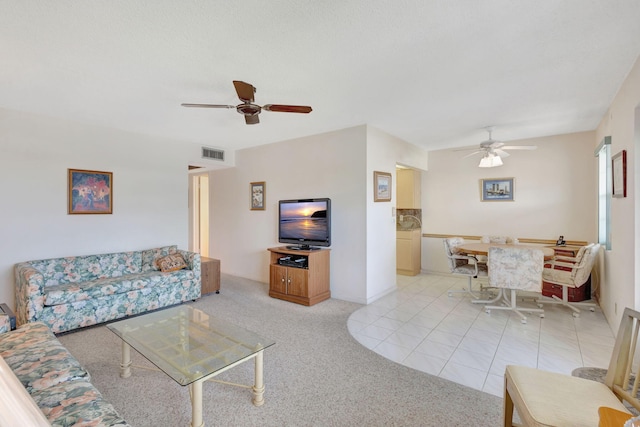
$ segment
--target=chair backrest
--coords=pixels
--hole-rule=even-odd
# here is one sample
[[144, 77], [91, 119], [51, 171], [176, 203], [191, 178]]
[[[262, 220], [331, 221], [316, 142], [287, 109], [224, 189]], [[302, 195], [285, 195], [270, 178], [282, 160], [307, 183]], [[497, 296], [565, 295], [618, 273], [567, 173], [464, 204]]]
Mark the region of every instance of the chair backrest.
[[544, 264], [544, 256], [542, 250], [538, 249], [515, 246], [511, 247], [489, 247], [488, 256], [488, 266], [489, 286], [533, 291], [537, 292], [541, 292], [542, 288], [542, 275]]
[[[580, 250], [576, 257], [577, 267], [573, 270], [572, 275], [573, 282], [578, 286], [582, 285], [588, 280], [598, 255], [600, 248], [600, 244], [592, 243], [580, 249]], [[580, 256], [580, 252], [584, 249], [584, 252]]]
[[504, 244], [508, 243], [508, 238], [505, 236], [482, 236], [481, 239], [481, 243], [487, 243]]
[[[605, 379], [605, 383], [620, 399], [628, 402], [640, 412], [640, 402], [637, 397], [638, 390], [640, 387], [640, 375], [638, 375], [638, 363], [633, 361], [637, 358], [636, 352], [640, 327], [640, 312], [633, 310], [629, 308], [625, 308], [621, 321], [609, 366]], [[633, 371], [635, 379], [630, 375]]]
[[461, 237], [452, 237], [443, 239], [443, 243], [445, 248], [445, 252], [447, 256], [448, 265], [451, 271], [460, 266], [469, 262], [463, 259], [458, 259], [454, 258], [455, 252], [455, 248], [460, 245], [464, 244], [464, 239]]

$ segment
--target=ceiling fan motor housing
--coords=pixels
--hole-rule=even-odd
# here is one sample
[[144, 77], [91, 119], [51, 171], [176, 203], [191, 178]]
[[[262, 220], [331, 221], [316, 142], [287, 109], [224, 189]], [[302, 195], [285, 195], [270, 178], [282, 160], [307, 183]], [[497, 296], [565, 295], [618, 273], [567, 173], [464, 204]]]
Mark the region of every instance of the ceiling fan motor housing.
[[236, 108], [238, 113], [249, 116], [253, 116], [259, 114], [261, 111], [261, 107], [257, 105], [248, 103], [242, 103], [244, 104], [239, 104]]

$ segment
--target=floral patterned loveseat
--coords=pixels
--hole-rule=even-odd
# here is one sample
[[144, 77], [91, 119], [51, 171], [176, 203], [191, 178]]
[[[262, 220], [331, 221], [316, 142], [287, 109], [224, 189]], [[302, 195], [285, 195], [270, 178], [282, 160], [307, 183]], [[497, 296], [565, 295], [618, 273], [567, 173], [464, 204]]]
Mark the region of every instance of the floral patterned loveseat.
[[[18, 326], [37, 321], [45, 323], [54, 333], [60, 333], [196, 299], [201, 296], [201, 259], [198, 253], [180, 250], [175, 245], [147, 250], [29, 261], [15, 264], [16, 306], [16, 320]], [[156, 262], [170, 254], [180, 254], [187, 268], [168, 272], [161, 272]]]
[[[103, 397], [91, 383], [89, 374], [60, 342], [43, 322], [34, 322], [23, 325], [12, 331], [0, 333], [0, 381], [3, 385], [1, 400], [2, 407], [10, 410], [2, 416], [11, 425], [33, 426], [38, 425], [69, 426], [76, 425], [100, 427], [109, 426], [130, 426]], [[0, 315], [0, 319], [7, 316]]]

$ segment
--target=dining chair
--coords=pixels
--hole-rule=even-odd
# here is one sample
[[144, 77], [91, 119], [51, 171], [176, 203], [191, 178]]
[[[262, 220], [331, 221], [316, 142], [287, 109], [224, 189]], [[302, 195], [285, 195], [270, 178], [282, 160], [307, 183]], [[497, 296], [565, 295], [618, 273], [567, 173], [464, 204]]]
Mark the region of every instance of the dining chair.
[[472, 279], [487, 276], [487, 266], [484, 264], [479, 264], [474, 256], [457, 253], [456, 247], [464, 243], [464, 239], [460, 237], [452, 237], [443, 239], [445, 251], [447, 258], [449, 267], [452, 274], [468, 276], [468, 288], [460, 290], [449, 290], [447, 295], [451, 297], [453, 293], [465, 293], [471, 295], [475, 300], [481, 297], [473, 291], [472, 284]]
[[539, 313], [539, 317], [544, 317], [544, 310], [540, 308], [521, 307], [517, 305], [517, 291], [542, 292], [542, 272], [544, 264], [543, 250], [538, 249], [514, 246], [512, 247], [489, 247], [488, 256], [488, 277], [489, 287], [500, 289], [499, 294], [492, 302], [502, 301], [502, 305], [485, 305], [485, 311], [489, 313], [493, 310], [510, 310], [520, 315], [522, 323], [527, 323], [527, 318], [521, 311]]
[[636, 396], [640, 383], [640, 375], [631, 380], [632, 374], [639, 371], [636, 350], [640, 326], [640, 312], [626, 308], [623, 314], [604, 383], [528, 367], [508, 365], [505, 370], [503, 410], [503, 426], [513, 426], [514, 408], [525, 426], [568, 426], [597, 427], [599, 423], [599, 408], [604, 407], [631, 414], [623, 401], [640, 412], [640, 402]]
[[590, 302], [569, 302], [568, 297], [569, 288], [578, 288], [584, 286], [590, 276], [600, 250], [600, 244], [592, 243], [588, 245], [581, 247], [575, 257], [557, 256], [552, 260], [546, 263], [543, 273], [543, 281], [562, 286], [562, 299], [554, 295], [550, 297], [542, 296], [538, 299], [539, 306], [546, 304], [560, 304], [569, 308], [573, 311], [572, 315], [577, 318], [580, 314], [580, 307], [584, 307], [594, 311], [597, 304]]
[[[508, 236], [500, 236], [486, 235], [481, 237], [480, 241], [481, 243], [498, 244], [518, 244], [519, 242], [517, 238]], [[478, 255], [477, 258], [480, 263], [487, 263], [487, 255]]]

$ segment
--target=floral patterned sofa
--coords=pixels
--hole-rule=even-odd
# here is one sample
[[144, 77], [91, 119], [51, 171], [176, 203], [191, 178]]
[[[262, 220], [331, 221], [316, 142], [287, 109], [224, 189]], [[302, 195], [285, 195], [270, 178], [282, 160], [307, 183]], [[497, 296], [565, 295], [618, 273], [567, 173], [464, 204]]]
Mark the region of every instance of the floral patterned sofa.
[[41, 322], [34, 322], [23, 325], [12, 331], [0, 333], [0, 381], [3, 385], [3, 389], [0, 404], [3, 409], [3, 418], [12, 425], [37, 425], [70, 426], [74, 425], [91, 426], [129, 426], [126, 422], [91, 383], [89, 374], [59, 341], [47, 326]]
[[[29, 261], [15, 264], [16, 306], [16, 321], [18, 325], [39, 321], [44, 323], [55, 333], [60, 333], [196, 299], [201, 296], [201, 259], [198, 253], [180, 250], [175, 245], [147, 250]], [[157, 264], [168, 255], [181, 255], [186, 268], [173, 271], [163, 272]]]

